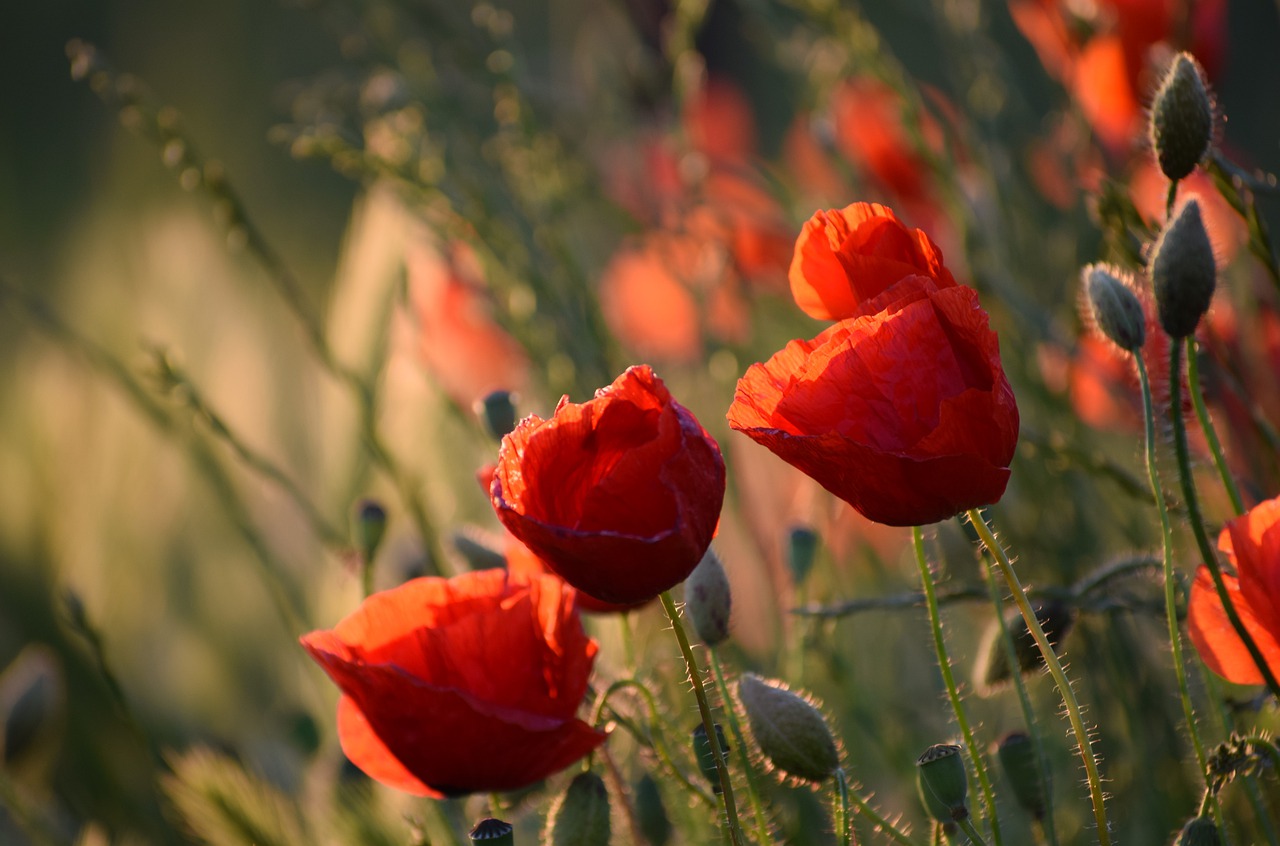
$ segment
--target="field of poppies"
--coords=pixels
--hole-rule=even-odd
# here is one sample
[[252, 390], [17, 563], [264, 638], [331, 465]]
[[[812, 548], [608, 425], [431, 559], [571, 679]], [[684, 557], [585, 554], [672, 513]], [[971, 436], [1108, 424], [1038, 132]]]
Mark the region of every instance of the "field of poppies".
[[1279, 7], [1257, 0], [924, 0], [864, 5], [812, 0], [304, 1], [277, 7], [237, 0], [206, 16], [139, 2], [0, 13], [0, 32], [28, 31], [12, 130], [1, 127], [0, 328], [0, 844], [702, 846], [1280, 844], [1280, 380], [1280, 120]]

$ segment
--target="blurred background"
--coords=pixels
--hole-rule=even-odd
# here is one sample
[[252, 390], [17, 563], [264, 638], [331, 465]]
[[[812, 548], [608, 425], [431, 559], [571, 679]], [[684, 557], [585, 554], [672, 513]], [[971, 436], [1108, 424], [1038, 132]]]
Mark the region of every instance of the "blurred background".
[[[331, 721], [335, 691], [295, 644], [298, 634], [337, 623], [361, 598], [349, 516], [361, 497], [382, 500], [391, 516], [378, 585], [501, 559], [502, 539], [475, 473], [497, 453], [472, 404], [494, 388], [518, 390], [520, 413], [548, 414], [562, 392], [580, 401], [631, 363], [649, 361], [724, 447], [732, 482], [718, 545], [736, 590], [734, 663], [815, 691], [843, 737], [850, 770], [891, 814], [919, 820], [911, 782], [915, 755], [952, 732], [919, 609], [810, 620], [790, 608], [915, 590], [905, 532], [870, 525], [723, 423], [737, 377], [787, 342], [822, 329], [791, 305], [785, 278], [795, 234], [814, 209], [876, 199], [930, 234], [991, 311], [1023, 417], [1023, 441], [999, 522], [1033, 585], [1070, 585], [1115, 558], [1158, 544], [1124, 382], [1080, 340], [1076, 272], [1089, 260], [1141, 261], [1140, 241], [1163, 217], [1164, 186], [1143, 152], [1141, 109], [1173, 44], [1197, 50], [1219, 98], [1221, 149], [1246, 170], [1280, 171], [1280, 23], [1267, 0], [1180, 3], [924, 0], [858, 5], [760, 0], [476, 3], [57, 0], [0, 7], [0, 669], [0, 706], [30, 708], [29, 726], [6, 738], [0, 841], [183, 842], [192, 822], [161, 795], [181, 753], [202, 746], [227, 754], [315, 815], [341, 774]], [[1083, 608], [1069, 650], [1098, 723], [1122, 841], [1173, 831], [1199, 798], [1182, 759], [1152, 583], [1114, 585], [1111, 607]], [[1221, 201], [1208, 212], [1225, 278], [1215, 329], [1221, 372], [1274, 412], [1277, 339], [1252, 319], [1274, 312], [1276, 294], [1237, 216]], [[1253, 495], [1274, 495], [1280, 469], [1246, 414], [1230, 444]], [[828, 842], [819, 799], [779, 787], [779, 824], [794, 843]], [[656, 610], [635, 614], [636, 639], [682, 709], [680, 670]], [[947, 610], [957, 665], [971, 673], [992, 609], [958, 602]], [[964, 529], [945, 523], [931, 538], [947, 579], [980, 585]], [[824, 549], [808, 577], [787, 569], [786, 537], [797, 524], [817, 530]], [[1082, 833], [1088, 817], [1066, 744], [1060, 746], [1064, 831]], [[420, 805], [380, 796], [389, 842], [409, 842], [403, 815], [431, 817]], [[600, 673], [620, 673], [620, 625], [603, 615], [588, 624], [605, 645]], [[973, 705], [993, 740], [1017, 704], [995, 697]], [[617, 756], [638, 779], [644, 756], [621, 741]], [[1055, 693], [1037, 686], [1040, 714], [1052, 725]], [[1275, 232], [1280, 204], [1260, 193], [1262, 214]], [[534, 797], [519, 812], [532, 829], [545, 802]], [[475, 808], [453, 803], [455, 824]]]

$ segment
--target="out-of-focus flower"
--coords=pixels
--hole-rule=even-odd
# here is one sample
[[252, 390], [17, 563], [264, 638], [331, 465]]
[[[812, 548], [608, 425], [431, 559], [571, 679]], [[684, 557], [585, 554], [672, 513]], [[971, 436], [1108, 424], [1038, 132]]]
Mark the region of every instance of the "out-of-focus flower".
[[1007, 484], [1019, 426], [1017, 405], [999, 359], [998, 340], [971, 287], [953, 284], [940, 288], [932, 278], [908, 275], [876, 298], [862, 303], [859, 311], [809, 341], [795, 340], [765, 363], [752, 365], [740, 380], [728, 416], [729, 424], [799, 468], [872, 521], [899, 526], [928, 524], [1000, 499]]
[[[931, 169], [918, 151], [903, 122], [903, 104], [901, 96], [885, 82], [870, 76], [859, 76], [848, 79], [836, 88], [832, 96], [832, 113], [836, 146], [845, 157], [898, 201], [913, 202], [932, 202]], [[937, 122], [926, 112], [922, 112], [919, 127], [924, 144], [935, 153], [940, 153], [944, 146], [943, 132]]]
[[720, 163], [744, 163], [756, 154], [756, 131], [754, 114], [748, 97], [739, 86], [727, 78], [711, 76], [684, 103], [683, 122], [690, 146], [713, 162]]
[[[1236, 575], [1223, 574], [1227, 592], [1242, 622], [1254, 640], [1272, 673], [1280, 673], [1280, 497], [1261, 503], [1226, 525], [1219, 537], [1218, 547], [1235, 567]], [[1228, 618], [1215, 589], [1207, 566], [1200, 565], [1192, 589], [1188, 612], [1189, 635], [1208, 668], [1231, 682], [1241, 684], [1261, 684], [1262, 675]]]
[[443, 256], [425, 243], [410, 244], [406, 255], [409, 297], [416, 325], [418, 353], [423, 364], [445, 392], [461, 407], [470, 409], [477, 400], [496, 389], [518, 390], [524, 387], [528, 376], [528, 360], [521, 346], [493, 320], [481, 271], [473, 255], [461, 245], [455, 245]]
[[839, 210], [817, 211], [806, 224], [797, 239], [790, 271], [791, 290], [798, 306], [817, 319], [838, 320], [864, 313], [861, 306], [865, 301], [879, 296], [904, 277], [915, 275], [927, 277], [939, 288], [955, 286], [955, 280], [944, 263], [942, 253], [922, 230], [907, 228], [887, 206], [858, 202]]
[[[1100, 0], [1086, 5], [1067, 0], [1009, 0], [1012, 19], [1038, 53], [1047, 70], [1066, 87], [1101, 140], [1114, 155], [1127, 152], [1142, 135], [1144, 120], [1142, 109], [1147, 94], [1154, 89], [1154, 67], [1160, 59], [1161, 48], [1170, 52], [1178, 37], [1178, 5], [1168, 0]], [[1194, 4], [1190, 26], [1190, 50], [1213, 77], [1220, 65], [1226, 42], [1226, 0], [1205, 0]]]
[[611, 330], [622, 343], [639, 355], [649, 359], [685, 362], [697, 360], [702, 354], [702, 337], [698, 305], [694, 295], [676, 274], [695, 265], [700, 252], [697, 243], [679, 236], [655, 231], [647, 237], [626, 243], [615, 253], [602, 274], [600, 284], [600, 302], [603, 315]]
[[688, 410], [679, 404], [647, 365], [631, 367], [588, 403], [572, 404], [564, 397], [549, 420], [530, 415], [503, 441], [491, 490], [492, 505], [506, 528], [574, 587], [603, 601], [625, 604], [641, 603], [682, 582], [700, 561], [715, 532], [725, 490], [725, 467], [717, 445]]
[[342, 691], [337, 717], [339, 738], [346, 756], [372, 778], [404, 792], [436, 798], [478, 792], [515, 790], [541, 780], [575, 762], [603, 742], [606, 736], [576, 717], [598, 647], [583, 631], [573, 590], [550, 576], [516, 581], [499, 569], [467, 573], [450, 579], [424, 577], [371, 596], [331, 631], [315, 631], [300, 640]]

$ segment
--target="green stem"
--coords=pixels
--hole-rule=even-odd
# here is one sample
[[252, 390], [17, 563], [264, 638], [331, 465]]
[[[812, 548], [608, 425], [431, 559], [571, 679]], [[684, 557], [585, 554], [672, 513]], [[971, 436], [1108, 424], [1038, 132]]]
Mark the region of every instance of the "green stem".
[[849, 791], [845, 774], [842, 768], [838, 768], [835, 773], [836, 793], [833, 816], [835, 820], [837, 836], [841, 846], [851, 846], [851, 825], [849, 811]]
[[[1058, 846], [1056, 828], [1054, 824], [1051, 770], [1047, 753], [1044, 746], [1023, 674], [1015, 670], [1010, 674], [1017, 694], [1027, 733], [1031, 740], [1037, 761], [1044, 792], [1044, 802], [1043, 817], [1039, 820], [1044, 837], [1051, 846]], [[1019, 668], [1019, 661], [1012, 636], [1005, 624], [1002, 601], [994, 571], [985, 566], [989, 594], [995, 610], [1007, 663], [1010, 668]]]
[[[848, 790], [846, 785], [846, 794], [848, 799], [856, 808], [857, 812], [867, 818], [871, 823], [874, 831], [882, 832], [895, 842], [904, 846], [919, 846], [915, 840], [899, 829], [885, 817], [878, 812], [855, 790]], [[838, 770], [840, 777], [844, 778], [843, 770]]]
[[1157, 462], [1154, 413], [1148, 373], [1142, 355], [1134, 355], [1142, 393], [1145, 430], [1145, 454], [1148, 473], [1161, 524], [1162, 558], [1166, 612], [1172, 655], [1182, 708], [1195, 753], [1198, 769], [1202, 776], [1206, 773], [1206, 755], [1197, 725], [1196, 715], [1192, 704], [1183, 655], [1175, 591], [1175, 577], [1173, 567], [1173, 543], [1171, 525], [1159, 476]]
[[669, 619], [686, 663], [689, 679], [692, 684], [706, 734], [716, 762], [729, 839], [733, 846], [745, 846], [746, 842], [738, 817], [729, 770], [723, 748], [716, 741], [715, 725], [696, 659], [682, 624], [679, 613], [669, 591], [663, 591], [660, 595], [660, 600]]
[[714, 649], [709, 649], [712, 671], [724, 708], [731, 733], [737, 746], [739, 761], [747, 780], [747, 792], [756, 823], [756, 832], [760, 846], [769, 846], [773, 841], [769, 831], [768, 822], [760, 797], [754, 769], [751, 764], [747, 751], [747, 746], [735, 709], [732, 705], [728, 688], [718, 656]]
[[1170, 415], [1173, 425], [1180, 481], [1190, 524], [1202, 558], [1210, 573], [1217, 594], [1227, 617], [1251, 656], [1272, 696], [1280, 697], [1280, 686], [1253, 638], [1243, 623], [1226, 588], [1219, 562], [1209, 542], [1200, 510], [1191, 469], [1185, 424], [1181, 411], [1181, 360], [1184, 346], [1175, 339], [1170, 340]]
[[1099, 846], [1110, 846], [1111, 838], [1106, 816], [1103, 788], [1087, 729], [1084, 723], [1081, 710], [1069, 680], [1061, 663], [1049, 642], [1006, 553], [977, 509], [971, 509], [968, 513], [971, 523], [994, 558], [1023, 617], [1038, 646], [1063, 701], [1086, 773], [1092, 802]]
[[1186, 340], [1187, 347], [1186, 351], [1188, 378], [1188, 386], [1197, 418], [1210, 448], [1217, 471], [1231, 500], [1234, 512], [1238, 517], [1245, 511], [1240, 491], [1227, 465], [1220, 441], [1205, 404], [1201, 386], [1194, 338], [1190, 335]]
[[912, 540], [929, 616], [936, 655], [951, 706], [961, 731], [964, 743], [976, 773], [985, 810], [996, 846], [1001, 846], [1001, 838], [994, 795], [982, 752], [974, 735], [952, 671], [943, 633], [938, 605], [934, 591], [933, 577], [926, 559], [922, 530], [918, 527], [912, 527]]
[[971, 817], [967, 816], [956, 822], [971, 842], [977, 846], [985, 846], [985, 842], [977, 829], [974, 825]]

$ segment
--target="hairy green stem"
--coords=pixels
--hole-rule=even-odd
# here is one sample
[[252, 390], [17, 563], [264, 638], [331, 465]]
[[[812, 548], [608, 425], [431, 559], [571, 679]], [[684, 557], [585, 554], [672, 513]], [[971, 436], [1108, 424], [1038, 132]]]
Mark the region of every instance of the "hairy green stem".
[[938, 604], [934, 592], [933, 576], [926, 558], [922, 530], [918, 527], [912, 527], [913, 546], [926, 602], [936, 655], [951, 706], [961, 731], [963, 740], [976, 774], [993, 840], [997, 846], [1002, 843], [994, 795], [982, 752], [974, 735], [953, 674], [944, 638]]
[[967, 816], [956, 822], [968, 839], [976, 846], [986, 846], [985, 842], [973, 822], [971, 817]]
[[1098, 846], [1111, 846], [1111, 835], [1107, 821], [1103, 788], [1088, 730], [1084, 723], [1081, 710], [1070, 682], [1061, 663], [1049, 642], [1005, 551], [977, 509], [971, 509], [968, 513], [970, 521], [995, 560], [1029, 630], [1033, 636], [1063, 701], [1086, 773], [1093, 808]]
[[1232, 626], [1249, 652], [1272, 696], [1280, 697], [1280, 686], [1255, 641], [1243, 623], [1226, 588], [1220, 564], [1210, 544], [1200, 510], [1190, 463], [1185, 423], [1181, 412], [1181, 362], [1184, 345], [1175, 339], [1170, 340], [1170, 415], [1173, 425], [1177, 460], [1181, 487], [1192, 530], [1202, 558], [1210, 573], [1217, 595]]
[[770, 846], [773, 841], [769, 830], [767, 816], [760, 798], [757, 780], [747, 752], [747, 746], [736, 711], [732, 704], [726, 680], [715, 649], [707, 649], [710, 654], [712, 671], [724, 708], [730, 730], [736, 744], [740, 764], [746, 776], [748, 797], [754, 815], [759, 846]]
[[1234, 511], [1237, 516], [1243, 514], [1245, 510], [1239, 489], [1227, 465], [1221, 443], [1204, 402], [1195, 347], [1194, 336], [1189, 336], [1186, 340], [1186, 350], [1188, 381], [1188, 387], [1198, 421], [1209, 445], [1216, 469], [1231, 500]]
[[841, 846], [851, 846], [851, 824], [849, 812], [849, 790], [845, 774], [842, 768], [837, 768], [835, 774], [836, 794], [834, 801], [833, 817], [835, 821], [837, 837]]
[[677, 609], [669, 591], [664, 591], [658, 596], [669, 619], [686, 663], [689, 679], [693, 687], [703, 725], [716, 765], [726, 820], [727, 833], [732, 846], [745, 846], [746, 842], [738, 816], [729, 769], [723, 748], [716, 740], [715, 725], [696, 659], [689, 642]]

